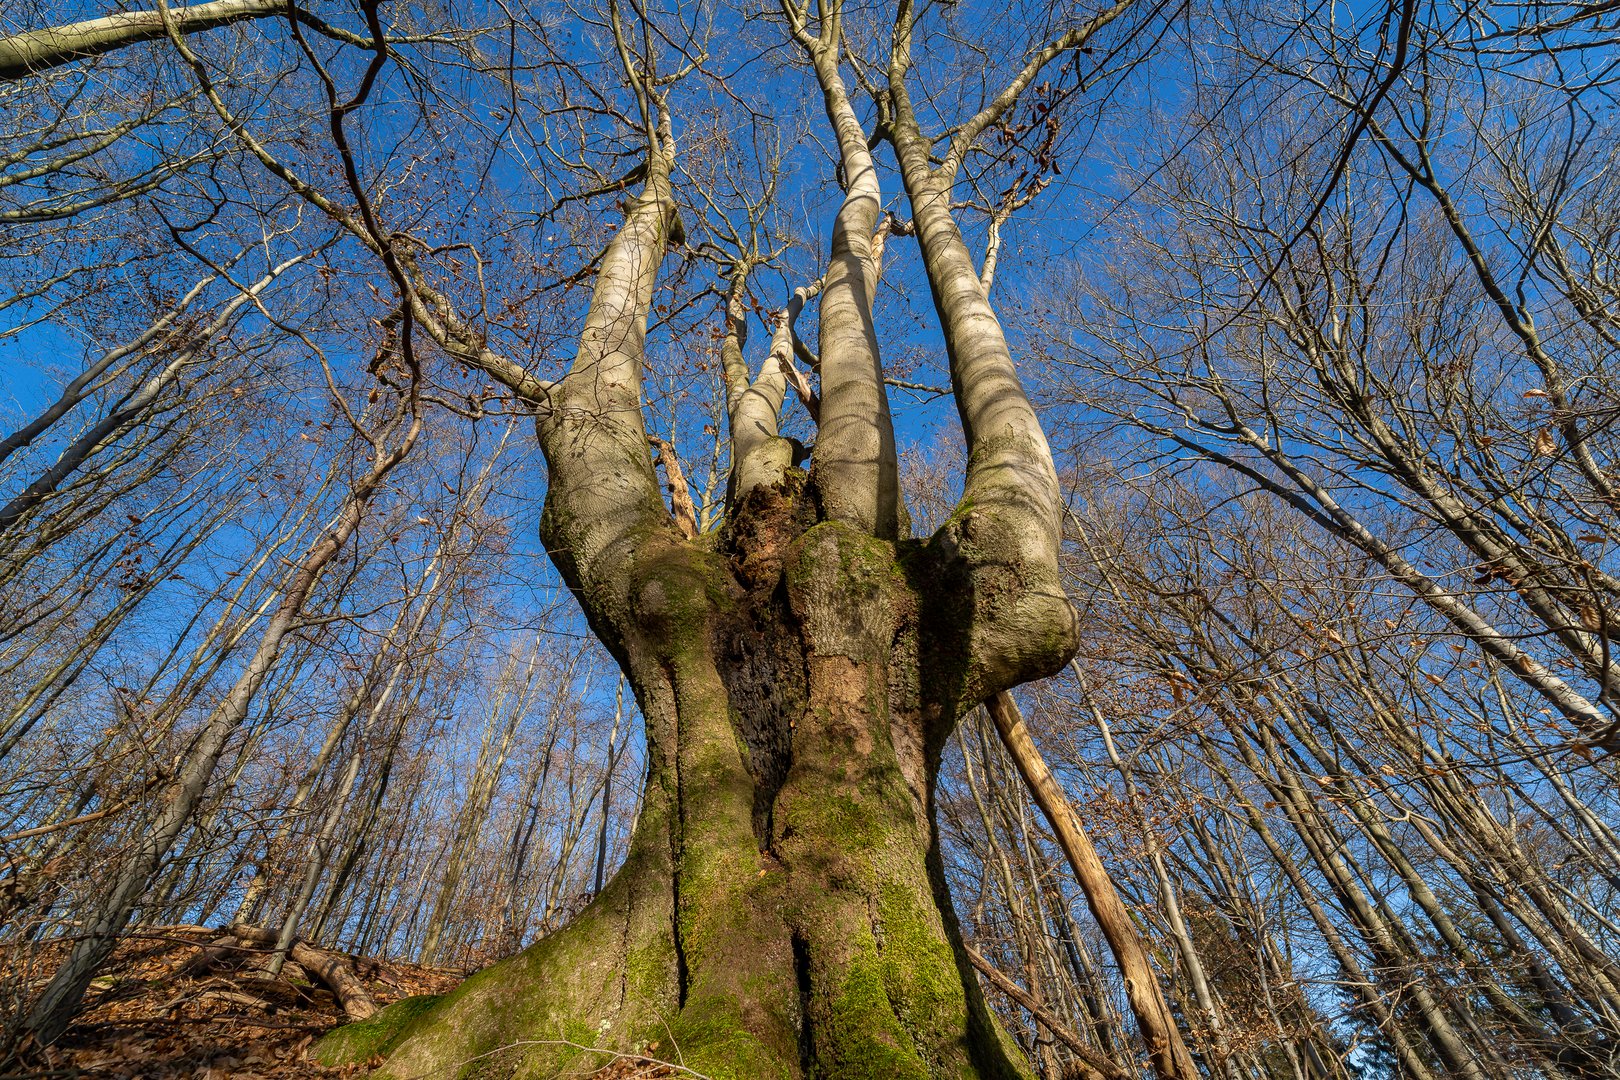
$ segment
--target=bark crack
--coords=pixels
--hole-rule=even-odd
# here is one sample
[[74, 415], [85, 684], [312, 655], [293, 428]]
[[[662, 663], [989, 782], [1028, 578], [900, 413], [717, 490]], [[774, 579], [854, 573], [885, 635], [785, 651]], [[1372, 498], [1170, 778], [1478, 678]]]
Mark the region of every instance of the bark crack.
[[808, 941], [801, 931], [794, 930], [791, 939], [791, 943], [799, 1006], [798, 1045], [801, 1068], [806, 1076], [812, 1075], [815, 1061], [814, 1042], [812, 1027], [812, 989]]
[[684, 1008], [689, 991], [689, 974], [681, 929], [681, 882], [684, 841], [684, 813], [680, 720], [678, 709], [674, 718], [674, 736], [671, 756], [675, 778], [675, 805], [669, 830], [671, 854], [671, 938], [676, 964], [677, 992], [677, 1008]]

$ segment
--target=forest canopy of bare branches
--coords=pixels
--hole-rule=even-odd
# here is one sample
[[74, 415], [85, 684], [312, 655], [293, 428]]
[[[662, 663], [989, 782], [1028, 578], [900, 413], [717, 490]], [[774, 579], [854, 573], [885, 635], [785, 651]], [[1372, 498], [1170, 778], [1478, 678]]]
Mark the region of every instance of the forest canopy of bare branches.
[[[317, 1061], [419, 1076], [1009, 1077], [1055, 1080], [1511, 1080], [1620, 1074], [1620, 373], [1620, 9], [1613, 2], [981, 0], [432, 0], [19, 0], [0, 19], [0, 1069], [55, 1075], [90, 1009], [121, 991], [120, 948], [206, 927], [194, 973], [253, 943], [252, 979], [323, 985], [354, 1021], [313, 1045]], [[350, 956], [467, 974], [455, 990], [376, 1009]]]

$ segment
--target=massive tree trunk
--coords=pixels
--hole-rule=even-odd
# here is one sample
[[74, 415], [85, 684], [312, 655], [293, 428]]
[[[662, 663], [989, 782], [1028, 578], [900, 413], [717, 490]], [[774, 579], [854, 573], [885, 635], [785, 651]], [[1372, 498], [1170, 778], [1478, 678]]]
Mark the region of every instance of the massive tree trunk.
[[[807, 473], [784, 463], [736, 486], [726, 528], [694, 539], [674, 521], [661, 496], [640, 408], [646, 313], [667, 242], [679, 226], [669, 185], [672, 142], [664, 122], [650, 130], [647, 182], [603, 256], [580, 348], [568, 374], [537, 397], [539, 440], [550, 470], [541, 536], [599, 637], [617, 659], [645, 719], [648, 767], [642, 809], [623, 868], [571, 925], [469, 980], [431, 1008], [401, 1007], [328, 1040], [319, 1052], [330, 1060], [390, 1052], [383, 1076], [451, 1075], [474, 1061], [479, 1076], [550, 1076], [565, 1065], [585, 1072], [619, 1052], [673, 1060], [708, 1077], [1024, 1077], [1030, 1069], [986, 1008], [950, 910], [932, 823], [934, 783], [942, 747], [961, 713], [1011, 685], [1058, 671], [1075, 649], [1075, 620], [1057, 580], [1055, 529], [1031, 525], [1030, 509], [1055, 522], [1055, 479], [1045, 441], [1013, 422], [968, 432], [975, 461], [1013, 459], [1048, 481], [1032, 492], [1019, 474], [1003, 482], [978, 471], [958, 512], [927, 542], [901, 538], [881, 452], [875, 468], [848, 468], [840, 455]], [[823, 413], [838, 399], [876, 431], [887, 425], [879, 368], [872, 362], [822, 369]], [[733, 416], [733, 445], [780, 442], [770, 408]], [[1014, 378], [993, 386], [965, 378], [961, 394], [1023, 395]], [[779, 404], [780, 367], [767, 359], [753, 385]], [[839, 379], [867, 381], [866, 395], [842, 394]]]
[[[415, 1023], [386, 1066], [387, 1075], [416, 1075], [492, 1052], [493, 1075], [545, 1075], [579, 1053], [572, 1043], [677, 1060], [709, 1076], [1023, 1076], [1022, 1059], [987, 1013], [949, 911], [930, 822], [937, 755], [970, 679], [962, 643], [975, 610], [969, 584], [946, 539], [896, 546], [835, 522], [816, 522], [814, 491], [796, 475], [780, 488], [758, 489], [714, 552], [660, 529], [642, 540], [607, 604], [591, 604], [593, 618], [624, 627], [608, 636], [637, 693], [648, 731], [649, 765], [644, 804], [626, 863], [601, 896], [568, 928], [475, 977]], [[1048, 627], [1052, 666], [1063, 661], [1068, 627]]]
[[[870, 154], [838, 72], [837, 4], [811, 36], [808, 12], [788, 6], [785, 13], [816, 74], [838, 142], [845, 190], [821, 290], [818, 436], [808, 471], [799, 469], [778, 424], [792, 359], [792, 316], [814, 286], [791, 305], [757, 374], [749, 377], [740, 293], [752, 255], [740, 253], [723, 353], [733, 468], [725, 528], [698, 536], [687, 504], [676, 520], [663, 500], [652, 453], [642, 406], [645, 329], [659, 265], [681, 229], [670, 184], [675, 146], [656, 82], [631, 60], [616, 15], [613, 28], [647, 128], [646, 180], [600, 259], [579, 349], [564, 378], [546, 385], [489, 351], [457, 345], [444, 301], [418, 313], [429, 332], [455, 355], [499, 378], [534, 406], [549, 479], [540, 533], [549, 553], [633, 691], [645, 724], [648, 763], [642, 807], [624, 866], [574, 922], [431, 1004], [403, 1004], [328, 1039], [317, 1052], [329, 1061], [389, 1054], [381, 1075], [553, 1076], [565, 1067], [581, 1076], [623, 1054], [667, 1059], [707, 1077], [1028, 1078], [1030, 1066], [987, 1009], [952, 914], [932, 821], [939, 756], [959, 716], [1000, 691], [1059, 671], [1076, 649], [1076, 620], [1058, 579], [1059, 491], [1050, 453], [994, 316], [933, 282], [969, 453], [964, 500], [931, 539], [912, 540], [901, 500], [871, 300], [878, 269], [879, 190]], [[925, 237], [931, 280], [956, 252], [938, 257]]]

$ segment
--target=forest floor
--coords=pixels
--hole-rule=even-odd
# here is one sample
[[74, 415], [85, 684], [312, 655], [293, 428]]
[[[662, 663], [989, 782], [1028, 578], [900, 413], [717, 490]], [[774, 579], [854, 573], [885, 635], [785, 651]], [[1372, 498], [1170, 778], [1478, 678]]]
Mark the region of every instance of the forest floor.
[[[200, 928], [171, 928], [126, 940], [95, 982], [78, 1019], [54, 1046], [0, 1067], [0, 1080], [71, 1080], [76, 1077], [130, 1080], [300, 1080], [362, 1075], [366, 1067], [326, 1068], [309, 1059], [305, 1051], [324, 1033], [346, 1022], [345, 1011], [331, 992], [292, 963], [274, 980], [256, 970], [270, 950], [244, 945], [239, 963], [198, 971], [198, 961], [216, 933]], [[411, 995], [443, 993], [464, 978], [462, 972], [355, 957], [353, 970], [380, 1007]], [[50, 971], [53, 957], [35, 954], [29, 967], [35, 971]], [[0, 981], [11, 985], [20, 972], [0, 970]]]

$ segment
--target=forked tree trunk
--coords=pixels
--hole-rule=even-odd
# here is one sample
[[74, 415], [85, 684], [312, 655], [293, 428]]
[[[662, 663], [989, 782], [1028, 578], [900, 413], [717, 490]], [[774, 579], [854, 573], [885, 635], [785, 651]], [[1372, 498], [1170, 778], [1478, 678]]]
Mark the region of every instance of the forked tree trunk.
[[[629, 632], [604, 634], [628, 674], [646, 721], [649, 767], [643, 808], [626, 862], [601, 895], [570, 926], [470, 980], [409, 1027], [383, 1074], [413, 1077], [479, 1058], [488, 1075], [551, 1075], [590, 1046], [667, 1058], [711, 1077], [1027, 1077], [1027, 1065], [985, 1006], [945, 897], [930, 808], [941, 746], [970, 690], [964, 642], [976, 606], [953, 549], [962, 529], [950, 526], [931, 542], [888, 543], [837, 522], [816, 522], [816, 492], [796, 473], [781, 487], [755, 489], [715, 552], [677, 536], [642, 544], [621, 591]], [[1051, 669], [1063, 663], [1070, 639], [1067, 624], [1049, 629]], [[556, 524], [548, 512], [547, 545], [558, 551]], [[599, 625], [620, 619], [590, 604]]]
[[[640, 815], [623, 868], [571, 925], [473, 978], [426, 1011], [398, 1007], [328, 1039], [317, 1052], [329, 1061], [390, 1053], [381, 1075], [553, 1076], [565, 1067], [582, 1075], [624, 1053], [664, 1058], [707, 1077], [1028, 1078], [1023, 1056], [987, 1010], [951, 912], [931, 820], [939, 755], [960, 714], [1000, 691], [1059, 670], [1076, 648], [1076, 622], [1057, 575], [1059, 490], [1049, 451], [988, 306], [939, 305], [970, 454], [963, 501], [928, 542], [907, 540], [869, 301], [877, 272], [875, 175], [836, 73], [836, 16], [813, 38], [795, 10], [794, 37], [811, 52], [839, 140], [847, 185], [822, 294], [819, 434], [809, 475], [795, 467], [776, 424], [785, 386], [785, 350], [774, 349], [753, 379], [741, 357], [743, 320], [732, 318], [725, 349], [734, 474], [726, 529], [694, 539], [664, 505], [641, 410], [646, 321], [659, 264], [680, 227], [670, 183], [674, 146], [667, 113], [643, 84], [648, 146], [646, 181], [600, 260], [578, 353], [562, 380], [507, 379], [534, 404], [549, 475], [541, 538], [597, 635], [617, 660], [644, 717], [648, 771]], [[460, 353], [503, 379], [510, 365]], [[955, 253], [928, 261], [933, 279]]]

